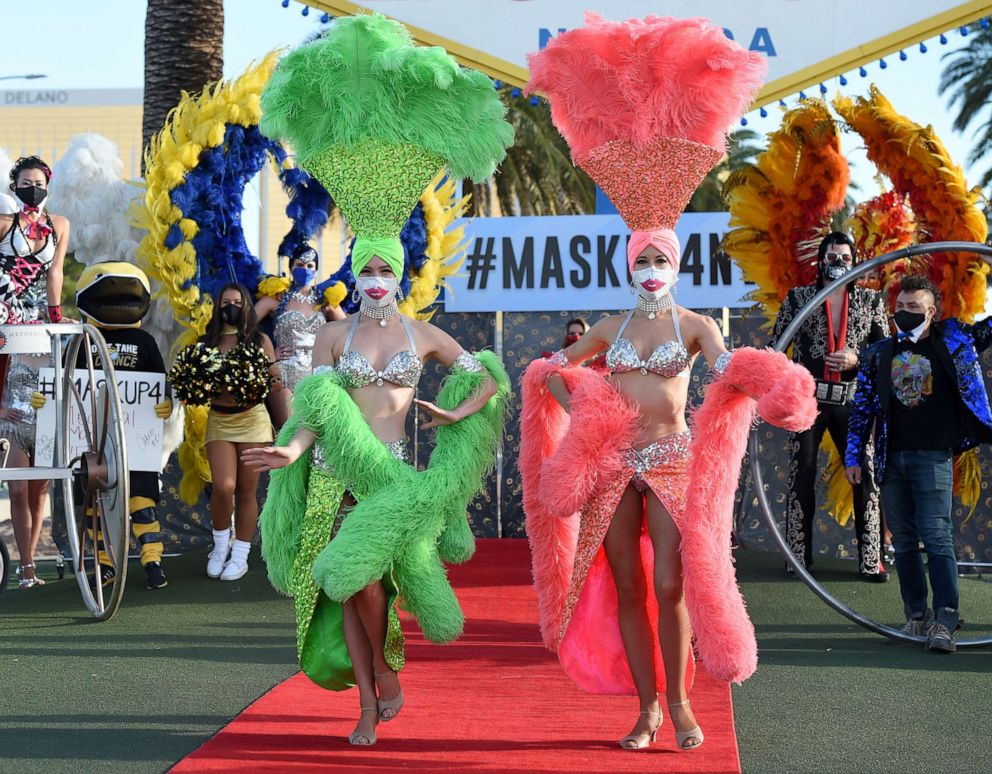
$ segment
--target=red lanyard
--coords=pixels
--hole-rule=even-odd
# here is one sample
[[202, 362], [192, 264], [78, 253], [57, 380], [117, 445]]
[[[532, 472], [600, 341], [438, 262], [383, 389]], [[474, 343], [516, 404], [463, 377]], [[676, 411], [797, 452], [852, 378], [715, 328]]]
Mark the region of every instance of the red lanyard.
[[[839, 335], [835, 336], [831, 303], [829, 298], [825, 304], [827, 323], [827, 353], [831, 354], [846, 347], [846, 339], [848, 323], [848, 295], [845, 293], [841, 314], [840, 329]], [[824, 379], [828, 381], [837, 382], [841, 381], [841, 372], [832, 370], [825, 364], [824, 369]]]

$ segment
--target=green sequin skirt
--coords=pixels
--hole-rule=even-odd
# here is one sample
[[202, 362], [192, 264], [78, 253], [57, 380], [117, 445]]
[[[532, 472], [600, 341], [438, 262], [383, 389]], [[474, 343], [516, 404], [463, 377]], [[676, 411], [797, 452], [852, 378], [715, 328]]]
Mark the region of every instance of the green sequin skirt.
[[[301, 670], [316, 684], [328, 690], [344, 690], [355, 685], [355, 678], [343, 635], [342, 605], [326, 596], [313, 580], [312, 568], [317, 556], [333, 538], [341, 522], [339, 511], [346, 489], [345, 485], [323, 466], [315, 465], [310, 469], [306, 508], [301, 533], [300, 550], [293, 567], [293, 590], [297, 627], [297, 647]], [[388, 620], [384, 650], [386, 661], [393, 670], [399, 671], [404, 663], [404, 642], [396, 607], [398, 591], [392, 575], [382, 578], [387, 595]]]

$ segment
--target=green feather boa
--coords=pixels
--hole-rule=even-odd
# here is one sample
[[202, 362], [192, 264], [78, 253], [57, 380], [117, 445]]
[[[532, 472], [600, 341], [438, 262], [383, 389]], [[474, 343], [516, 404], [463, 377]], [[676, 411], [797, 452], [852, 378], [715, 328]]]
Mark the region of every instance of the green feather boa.
[[[451, 410], [476, 392], [488, 373], [496, 382], [497, 392], [480, 411], [454, 424], [440, 427], [427, 470], [418, 472], [395, 458], [374, 435], [335, 373], [315, 375], [302, 380], [294, 392], [293, 415], [279, 436], [279, 444], [286, 444], [300, 425], [316, 431], [326, 459], [340, 479], [349, 482], [358, 501], [331, 542], [318, 557], [313, 568], [314, 579], [331, 599], [342, 602], [392, 570], [402, 596], [404, 607], [416, 617], [427, 639], [445, 643], [459, 637], [464, 623], [461, 610], [440, 560], [463, 562], [474, 553], [474, 542], [465, 511], [495, 460], [510, 390], [509, 379], [495, 354], [483, 352], [476, 355], [486, 370], [481, 373], [453, 372], [444, 382], [436, 403]], [[289, 593], [293, 561], [299, 545], [310, 462], [309, 452], [286, 468], [272, 472], [266, 504], [261, 517], [263, 549], [272, 585], [283, 593]]]

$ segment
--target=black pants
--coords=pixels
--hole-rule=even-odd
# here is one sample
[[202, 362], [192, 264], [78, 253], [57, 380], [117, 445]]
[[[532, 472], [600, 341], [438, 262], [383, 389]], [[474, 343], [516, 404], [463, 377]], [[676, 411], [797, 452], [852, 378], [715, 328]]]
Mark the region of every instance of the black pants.
[[[787, 541], [794, 554], [808, 567], [812, 561], [812, 533], [813, 517], [816, 510], [815, 489], [820, 473], [818, 466], [818, 451], [825, 432], [829, 432], [842, 461], [847, 444], [850, 404], [838, 406], [820, 403], [818, 416], [811, 430], [791, 435], [792, 455], [788, 478], [787, 529]], [[881, 525], [879, 492], [872, 471], [870, 448], [862, 474], [862, 484], [853, 486], [853, 505], [858, 546], [860, 573], [878, 573], [881, 547], [880, 529]]]

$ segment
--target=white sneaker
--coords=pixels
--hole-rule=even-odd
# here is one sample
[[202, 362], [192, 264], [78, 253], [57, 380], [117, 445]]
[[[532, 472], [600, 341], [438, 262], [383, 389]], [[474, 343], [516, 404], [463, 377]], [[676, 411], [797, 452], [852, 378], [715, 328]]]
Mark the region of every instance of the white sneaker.
[[226, 551], [221, 552], [215, 548], [208, 555], [208, 559], [206, 572], [209, 578], [216, 578], [220, 577], [230, 554], [230, 545]]
[[248, 564], [247, 560], [241, 561], [231, 557], [224, 566], [220, 578], [221, 581], [233, 581], [242, 578], [248, 571]]

